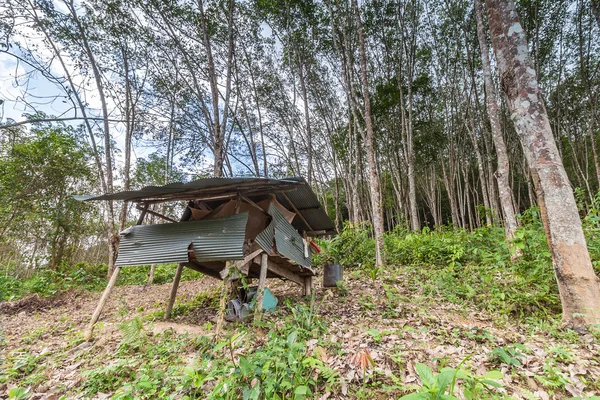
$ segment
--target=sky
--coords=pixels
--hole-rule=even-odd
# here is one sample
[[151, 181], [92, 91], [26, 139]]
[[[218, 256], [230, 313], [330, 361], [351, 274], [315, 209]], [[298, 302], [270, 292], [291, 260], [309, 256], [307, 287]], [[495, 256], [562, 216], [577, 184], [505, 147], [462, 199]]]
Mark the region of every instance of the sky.
[[[80, 111], [73, 108], [73, 103], [67, 96], [64, 89], [58, 84], [48, 79], [25, 62], [17, 57], [25, 58], [25, 53], [16, 46], [12, 46], [8, 52], [0, 50], [0, 99], [2, 103], [0, 107], [0, 124], [4, 124], [12, 120], [17, 122], [26, 120], [28, 115], [38, 112], [42, 112], [50, 116], [61, 118], [81, 116]], [[84, 75], [85, 71], [77, 70], [71, 58], [66, 53], [62, 55], [66, 62], [76, 85], [82, 87], [81, 94], [83, 101], [88, 104], [87, 111], [88, 115], [95, 117], [101, 117], [101, 103], [95, 86], [91, 78]], [[40, 58], [46, 61], [52, 60], [52, 53], [45, 44], [40, 34], [32, 29], [25, 28], [11, 41], [17, 41], [29, 48], [37, 48]], [[111, 137], [116, 143], [116, 148], [123, 149], [125, 136], [123, 123], [111, 123]], [[145, 157], [156, 149], [148, 146], [134, 146], [132, 161], [134, 165], [137, 157]], [[54, 76], [63, 77], [64, 72], [59, 62], [55, 58], [50, 65], [50, 70]], [[114, 161], [117, 169], [124, 163], [123, 152], [114, 152]], [[83, 120], [64, 121], [65, 125], [76, 126], [82, 124]], [[110, 96], [107, 98], [109, 110], [114, 110], [116, 107]]]

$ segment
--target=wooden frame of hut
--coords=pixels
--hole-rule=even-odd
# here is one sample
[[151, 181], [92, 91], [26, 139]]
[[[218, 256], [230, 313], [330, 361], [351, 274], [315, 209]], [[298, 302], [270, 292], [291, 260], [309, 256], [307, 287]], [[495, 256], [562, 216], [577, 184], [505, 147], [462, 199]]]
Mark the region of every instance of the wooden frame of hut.
[[[120, 244], [114, 272], [97, 306], [86, 332], [86, 340], [91, 337], [93, 326], [97, 321], [122, 267], [166, 263], [178, 263], [165, 316], [169, 317], [174, 304], [183, 267], [187, 267], [221, 280], [229, 281], [241, 278], [240, 274], [246, 277], [259, 279], [257, 305], [260, 310], [266, 279], [279, 278], [294, 282], [301, 286], [305, 295], [310, 295], [312, 288], [312, 277], [316, 274], [311, 266], [311, 253], [316, 247], [311, 245], [310, 237], [335, 234], [335, 228], [311, 188], [302, 177], [280, 179], [256, 178], [213, 178], [201, 179], [186, 183], [175, 183], [159, 187], [149, 186], [137, 191], [127, 191], [99, 196], [77, 196], [79, 200], [89, 201], [100, 200], [118, 200], [135, 203], [140, 213], [137, 224], [126, 229], [120, 233]], [[176, 201], [188, 201], [181, 219], [177, 221], [154, 210], [152, 205]], [[148, 214], [169, 223], [142, 225]]]

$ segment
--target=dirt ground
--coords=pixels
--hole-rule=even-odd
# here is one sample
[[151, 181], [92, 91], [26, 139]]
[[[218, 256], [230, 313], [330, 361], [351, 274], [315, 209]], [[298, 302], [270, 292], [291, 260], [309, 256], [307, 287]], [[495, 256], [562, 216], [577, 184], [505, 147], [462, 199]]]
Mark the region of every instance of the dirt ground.
[[[465, 306], [441, 302], [413, 291], [401, 275], [393, 275], [374, 283], [364, 277], [346, 277], [347, 295], [336, 289], [324, 289], [317, 282], [315, 303], [319, 315], [327, 322], [328, 330], [326, 340], [341, 344], [343, 355], [326, 356], [327, 364], [341, 373], [343, 381], [341, 393], [330, 394], [330, 398], [350, 398], [347, 385], [363, 381], [361, 369], [357, 367], [356, 354], [367, 352], [373, 360], [367, 380], [391, 375], [400, 376], [404, 385], [419, 383], [414, 369], [417, 361], [433, 366], [456, 366], [467, 358], [464, 365], [479, 376], [492, 369], [503, 372], [503, 392], [517, 399], [557, 399], [596, 394], [600, 387], [600, 343], [592, 334], [576, 335], [552, 331], [546, 326], [535, 327], [509, 322], [497, 323], [488, 315]], [[93, 342], [83, 342], [82, 334], [101, 294], [97, 292], [70, 291], [52, 299], [28, 298], [0, 305], [0, 319], [3, 344], [0, 353], [2, 360], [19, 352], [38, 355], [61, 353], [46, 369], [46, 380], [30, 386], [35, 398], [59, 399], [62, 394], [75, 397], [86, 365], [78, 355], [91, 350], [105, 357], [110, 357], [122, 338], [116, 324], [140, 316], [144, 316], [164, 310], [171, 289], [170, 284], [151, 286], [119, 286], [113, 291], [96, 328]], [[152, 324], [154, 333], [172, 329], [176, 334], [210, 335], [203, 326], [216, 318], [214, 308], [196, 307], [178, 315], [168, 322], [157, 320]], [[219, 281], [206, 277], [196, 281], [182, 282], [178, 292], [178, 303], [190, 302], [202, 293], [215, 293], [221, 285]], [[514, 344], [525, 346], [518, 367], [492, 361], [491, 351]], [[289, 283], [271, 280], [268, 285], [280, 301], [286, 298], [302, 301], [300, 288]], [[0, 385], [0, 398], [15, 384], [10, 381]], [[109, 395], [98, 393], [98, 399]]]

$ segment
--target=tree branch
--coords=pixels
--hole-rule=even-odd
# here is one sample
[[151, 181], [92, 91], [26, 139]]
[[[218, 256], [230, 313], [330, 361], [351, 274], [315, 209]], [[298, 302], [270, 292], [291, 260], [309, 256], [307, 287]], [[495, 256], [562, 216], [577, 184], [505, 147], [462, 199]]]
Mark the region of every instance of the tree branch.
[[[66, 118], [52, 118], [36, 119], [32, 119], [6, 124], [0, 124], [0, 130], [33, 123], [50, 122], [59, 122], [77, 120], [83, 120], [104, 121], [104, 118], [100, 118], [90, 117], [86, 118], [82, 117], [70, 117]], [[120, 120], [109, 119], [108, 122], [124, 122], [126, 121]]]

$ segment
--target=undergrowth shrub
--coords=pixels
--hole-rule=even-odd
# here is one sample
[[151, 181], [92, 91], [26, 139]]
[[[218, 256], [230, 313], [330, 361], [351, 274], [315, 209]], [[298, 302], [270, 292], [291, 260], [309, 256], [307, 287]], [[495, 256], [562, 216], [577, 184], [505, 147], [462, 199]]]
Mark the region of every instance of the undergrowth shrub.
[[374, 264], [375, 256], [375, 243], [371, 233], [372, 229], [370, 223], [353, 224], [345, 221], [343, 230], [337, 235], [330, 240], [319, 240], [318, 243], [324, 252], [314, 255], [313, 260], [313, 265], [322, 265], [328, 263], [332, 263], [341, 264], [348, 267], [353, 267], [370, 266]]
[[[387, 233], [385, 239], [386, 268], [398, 268], [407, 275], [402, 277], [404, 285], [411, 285], [429, 295], [438, 296], [457, 303], [467, 301], [495, 313], [520, 317], [553, 315], [560, 312], [560, 302], [552, 264], [552, 258], [547, 244], [538, 209], [532, 208], [519, 215], [521, 224], [516, 233], [512, 248], [520, 250], [522, 257], [512, 260], [503, 227], [496, 226], [479, 228], [473, 231], [448, 227], [440, 227], [435, 230], [425, 228], [419, 233], [410, 232], [401, 227]], [[319, 242], [324, 252], [315, 259], [316, 263], [335, 261], [350, 269], [362, 268], [368, 275], [375, 260], [375, 245], [370, 224], [356, 225], [346, 224], [342, 232], [332, 240]], [[583, 220], [583, 225], [592, 259], [600, 260], [600, 197], [596, 197]], [[600, 273], [600, 261], [596, 261], [595, 268]]]

